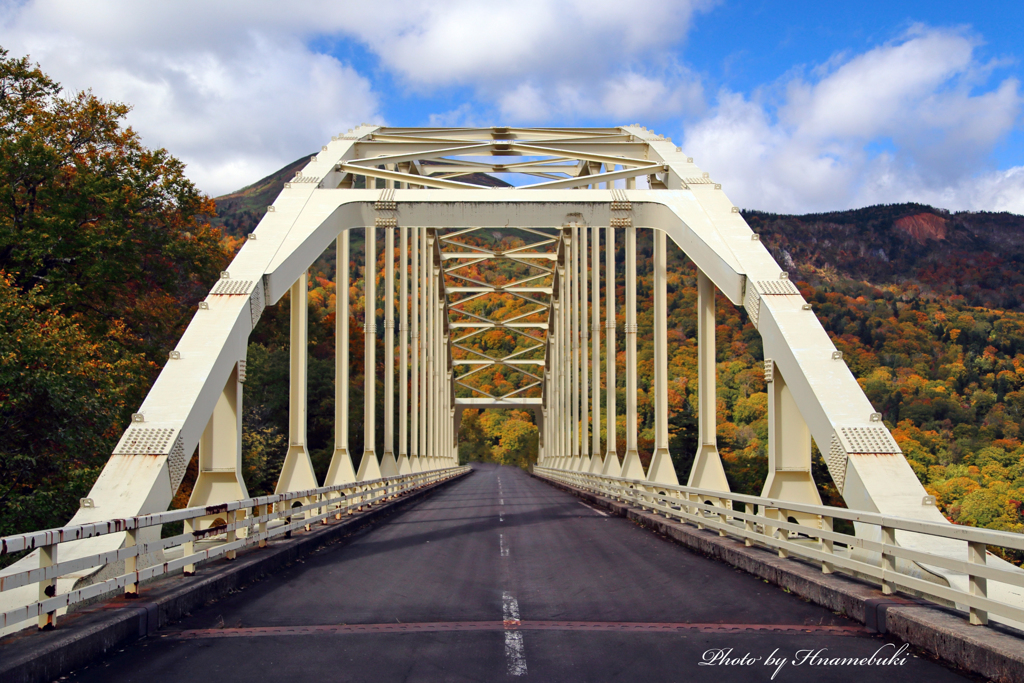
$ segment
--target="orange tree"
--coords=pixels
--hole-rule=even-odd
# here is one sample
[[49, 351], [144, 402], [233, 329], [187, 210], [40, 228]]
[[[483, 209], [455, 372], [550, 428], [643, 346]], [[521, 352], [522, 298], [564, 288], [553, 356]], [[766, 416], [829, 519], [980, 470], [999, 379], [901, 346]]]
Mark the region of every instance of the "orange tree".
[[184, 176], [184, 165], [166, 151], [146, 149], [133, 129], [122, 126], [129, 107], [101, 100], [89, 92], [67, 93], [26, 58], [14, 59], [0, 47], [0, 352], [0, 424], [5, 432], [0, 444], [0, 534], [63, 523], [73, 513], [77, 496], [87, 490], [166, 355], [187, 322], [195, 301], [201, 298], [227, 260], [219, 232], [208, 225], [214, 204]]

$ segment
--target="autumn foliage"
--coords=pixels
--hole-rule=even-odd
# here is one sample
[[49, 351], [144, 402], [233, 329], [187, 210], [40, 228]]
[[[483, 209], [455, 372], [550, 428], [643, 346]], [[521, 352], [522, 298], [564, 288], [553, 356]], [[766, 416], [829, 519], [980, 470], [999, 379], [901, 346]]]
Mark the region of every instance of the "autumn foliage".
[[67, 93], [26, 59], [13, 59], [0, 49], [0, 430], [0, 534], [61, 525], [69, 518], [94, 479], [184, 327], [197, 300], [202, 297], [227, 259], [217, 230], [210, 228], [207, 218], [215, 206], [184, 177], [182, 163], [163, 150], [149, 150], [123, 122], [128, 106], [103, 101], [88, 92]]

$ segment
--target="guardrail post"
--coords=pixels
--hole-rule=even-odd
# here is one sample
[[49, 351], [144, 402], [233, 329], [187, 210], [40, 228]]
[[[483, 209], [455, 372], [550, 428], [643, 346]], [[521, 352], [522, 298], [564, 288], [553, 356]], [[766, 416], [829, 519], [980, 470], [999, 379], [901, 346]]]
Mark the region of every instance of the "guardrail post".
[[[138, 581], [136, 581], [125, 585], [125, 598], [130, 599], [138, 597]], [[126, 532], [126, 537], [125, 548], [131, 548], [137, 546], [137, 529], [131, 529]], [[135, 573], [137, 569], [137, 555], [125, 558], [125, 574]]]
[[[744, 522], [744, 529], [749, 534], [755, 532], [755, 526], [753, 520], [747, 519]], [[750, 503], [745, 503], [745, 513], [748, 515], [753, 515], [755, 511], [754, 505]], [[753, 539], [748, 537], [744, 539], [744, 545], [750, 548], [753, 544]]]
[[[829, 555], [833, 555], [833, 550], [834, 542], [830, 539], [820, 536], [820, 550]], [[821, 528], [823, 532], [832, 532], [834, 526], [833, 517], [821, 516]], [[835, 570], [834, 564], [827, 561], [823, 561], [821, 567], [822, 573], [827, 574], [833, 573]]]
[[[237, 510], [226, 511], [226, 521], [229, 527], [234, 524], [237, 519]], [[230, 528], [226, 532], [226, 543], [233, 543], [237, 538], [237, 530]], [[225, 553], [225, 558], [228, 560], [232, 560], [236, 559], [236, 550], [230, 550]]]
[[[883, 548], [881, 556], [881, 567], [883, 571], [882, 586], [882, 590], [883, 594], [893, 594], [895, 591], [894, 583], [885, 579], [885, 573], [896, 573], [895, 557]], [[896, 544], [895, 535], [895, 531], [893, 528], [882, 526], [882, 544], [893, 546]]]
[[[986, 544], [977, 542], [968, 542], [968, 560], [970, 564], [986, 565]], [[987, 597], [987, 579], [969, 572], [969, 592], [972, 596]], [[970, 607], [969, 620], [972, 625], [984, 625], [988, 623], [988, 612], [974, 607]]]
[[[183, 556], [186, 557], [194, 553], [194, 540], [188, 540], [183, 545]], [[194, 533], [193, 520], [189, 519], [183, 520], [183, 529], [184, 533]], [[194, 563], [183, 566], [183, 572], [184, 576], [194, 576], [196, 571]]]
[[766, 538], [774, 538], [775, 527], [768, 523], [774, 519], [774, 508], [768, 508], [762, 505], [760, 509], [761, 513], [765, 520], [763, 524], [763, 533]]
[[[779, 527], [776, 531], [776, 537], [782, 541], [787, 541], [789, 537], [789, 533], [787, 529]], [[784, 522], [788, 519], [787, 511], [782, 509], [776, 510], [777, 518], [779, 521]], [[778, 557], [783, 558], [787, 558], [789, 554], [787, 549], [782, 548], [778, 548]]]
[[[41, 547], [39, 556], [40, 560], [40, 568], [44, 568], [52, 566], [57, 563], [57, 558], [58, 548], [57, 544], [46, 545]], [[50, 579], [46, 579], [39, 582], [38, 598], [40, 602], [56, 595], [56, 577]], [[40, 630], [50, 630], [56, 627], [56, 615], [54, 610], [45, 614], [40, 614], [38, 618], [38, 626]]]
[[[265, 519], [259, 523], [259, 534], [263, 535], [259, 542], [258, 547], [263, 548], [267, 547], [268, 541], [265, 535], [267, 532], [268, 523]], [[265, 517], [269, 515], [270, 506], [266, 504], [257, 507], [257, 514], [262, 517]]]

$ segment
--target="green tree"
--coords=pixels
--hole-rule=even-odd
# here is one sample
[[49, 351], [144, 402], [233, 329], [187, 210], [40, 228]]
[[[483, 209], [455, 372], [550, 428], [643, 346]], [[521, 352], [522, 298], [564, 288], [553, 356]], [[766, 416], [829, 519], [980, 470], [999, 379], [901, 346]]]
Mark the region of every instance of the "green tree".
[[164, 359], [181, 334], [195, 306], [228, 260], [218, 231], [208, 225], [214, 204], [184, 176], [184, 165], [166, 151], [146, 149], [135, 132], [122, 124], [129, 107], [100, 100], [90, 92], [68, 93], [26, 58], [15, 59], [0, 47], [0, 430], [0, 534], [64, 524], [96, 477]]

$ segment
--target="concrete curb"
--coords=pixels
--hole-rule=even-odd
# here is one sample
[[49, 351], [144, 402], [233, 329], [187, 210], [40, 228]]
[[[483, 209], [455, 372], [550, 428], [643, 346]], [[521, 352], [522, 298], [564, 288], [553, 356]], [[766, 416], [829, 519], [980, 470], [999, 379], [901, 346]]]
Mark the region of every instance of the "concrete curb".
[[1016, 630], [997, 625], [987, 627], [971, 626], [959, 612], [916, 598], [887, 595], [866, 582], [839, 574], [823, 574], [818, 567], [798, 560], [780, 558], [773, 552], [755, 547], [747, 547], [741, 542], [664, 517], [609, 498], [537, 476], [531, 475], [548, 484], [568, 492], [594, 505], [636, 522], [702, 554], [725, 562], [786, 589], [803, 598], [865, 624], [870, 629], [895, 637], [963, 670], [1000, 683], [1024, 681], [1024, 641]]
[[189, 612], [263, 578], [326, 544], [338, 542], [366, 531], [438, 489], [466, 477], [468, 473], [409, 493], [324, 526], [315, 526], [308, 532], [296, 532], [291, 539], [277, 537], [267, 549], [252, 548], [240, 553], [235, 561], [217, 560], [201, 566], [196, 576], [186, 577], [180, 574], [160, 579], [141, 587], [139, 599], [128, 601], [120, 596], [61, 617], [56, 630], [43, 632], [27, 629], [0, 639], [0, 679], [6, 683], [49, 683], [139, 639], [155, 633], [160, 628], [181, 618]]

